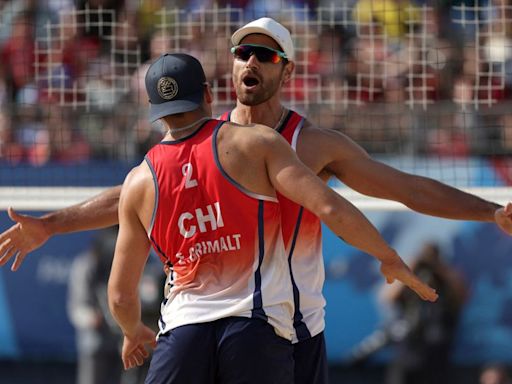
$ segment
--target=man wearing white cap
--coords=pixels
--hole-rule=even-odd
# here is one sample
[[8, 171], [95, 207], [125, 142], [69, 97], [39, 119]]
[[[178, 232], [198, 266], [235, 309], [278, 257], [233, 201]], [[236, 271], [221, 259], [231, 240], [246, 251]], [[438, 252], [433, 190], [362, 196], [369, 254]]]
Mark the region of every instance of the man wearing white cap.
[[[427, 178], [406, 174], [374, 160], [360, 147], [340, 132], [318, 129], [305, 118], [283, 106], [280, 99], [282, 87], [292, 77], [295, 56], [294, 47], [289, 31], [282, 25], [270, 18], [262, 18], [249, 23], [233, 33], [231, 40], [234, 59], [232, 76], [237, 96], [237, 106], [231, 111], [224, 114], [221, 118], [242, 124], [260, 123], [274, 128], [284, 136], [303, 162], [321, 178], [325, 181], [334, 176], [353, 189], [371, 196], [399, 201], [410, 208], [422, 213], [455, 219], [486, 221], [495, 221], [508, 232], [512, 232], [510, 216], [512, 209], [510, 203], [505, 210], [500, 206]], [[322, 294], [324, 275], [321, 242], [321, 225], [317, 217], [310, 212], [285, 198], [278, 196], [282, 211], [283, 236], [288, 254], [295, 301], [294, 330], [295, 384], [327, 384], [327, 364], [324, 335], [324, 310], [325, 300]]]
[[[495, 222], [507, 233], [512, 234], [512, 204], [502, 207], [428, 178], [407, 174], [374, 160], [359, 146], [339, 132], [318, 129], [302, 116], [285, 108], [280, 99], [282, 87], [293, 75], [295, 54], [289, 31], [284, 26], [269, 18], [260, 18], [235, 31], [232, 37], [234, 59], [233, 78], [237, 94], [237, 106], [222, 117], [240, 124], [257, 123], [275, 128], [287, 139], [303, 162], [324, 181], [334, 176], [353, 189], [370, 196], [397, 201], [420, 213], [453, 219]], [[295, 382], [307, 384], [327, 383], [327, 372], [324, 335], [324, 299], [322, 293], [324, 277], [321, 243], [320, 224], [315, 215], [280, 196], [282, 212], [283, 235], [287, 248], [295, 301], [294, 326]], [[10, 209], [8, 214], [17, 223], [0, 235], [0, 266], [14, 256], [13, 270], [19, 268], [26, 254], [39, 247], [53, 235], [113, 225], [118, 222], [117, 212], [120, 187], [115, 187], [83, 203], [37, 218], [21, 215]]]

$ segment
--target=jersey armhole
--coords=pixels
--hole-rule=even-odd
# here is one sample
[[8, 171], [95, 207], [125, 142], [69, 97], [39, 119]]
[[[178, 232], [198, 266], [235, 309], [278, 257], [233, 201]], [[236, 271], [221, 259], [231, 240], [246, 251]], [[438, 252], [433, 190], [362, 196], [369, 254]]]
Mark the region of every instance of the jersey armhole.
[[301, 118], [300, 122], [297, 125], [292, 137], [291, 144], [291, 146], [296, 153], [297, 150], [297, 143], [299, 135], [304, 125], [305, 118]]
[[155, 205], [154, 205], [151, 219], [147, 234], [149, 239], [151, 240], [151, 236], [155, 221], [157, 212], [157, 208], [159, 203], [159, 193], [158, 182], [155, 170], [147, 154], [144, 158], [152, 174], [154, 187], [155, 189]]

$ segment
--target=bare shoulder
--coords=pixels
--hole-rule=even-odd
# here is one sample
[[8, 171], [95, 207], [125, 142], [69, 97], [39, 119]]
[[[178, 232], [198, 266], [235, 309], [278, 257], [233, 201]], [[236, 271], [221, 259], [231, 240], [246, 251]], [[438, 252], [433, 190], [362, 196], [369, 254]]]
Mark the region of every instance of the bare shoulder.
[[126, 177], [122, 187], [121, 194], [121, 199], [131, 201], [129, 200], [135, 199], [139, 200], [144, 197], [153, 190], [153, 177], [150, 169], [147, 163], [144, 161], [142, 162], [131, 170]]
[[133, 168], [126, 177], [122, 187], [119, 208], [120, 223], [124, 219], [133, 220], [133, 222], [139, 221], [147, 231], [150, 226], [151, 219], [155, 204], [156, 191], [152, 173], [147, 163], [144, 161], [138, 166]]
[[321, 128], [317, 126], [311, 121], [306, 119], [303, 128], [302, 128], [300, 136], [304, 138], [309, 142], [322, 143], [324, 142], [329, 143], [333, 141], [333, 140], [337, 143], [345, 143], [349, 145], [355, 144], [353, 140], [339, 130]]
[[331, 151], [335, 151], [338, 156], [342, 153], [348, 156], [365, 154], [366, 151], [341, 131], [337, 130], [320, 128], [310, 121], [306, 120], [299, 136], [299, 145], [309, 152], [313, 147], [317, 152], [320, 150], [324, 150], [326, 154], [331, 153]]
[[336, 130], [319, 128], [310, 121], [306, 119], [298, 138], [296, 150], [299, 159], [314, 172], [323, 179], [327, 179], [333, 174], [331, 165], [335, 162], [339, 164], [346, 164], [358, 159], [368, 158], [367, 152], [347, 136], [341, 132]]

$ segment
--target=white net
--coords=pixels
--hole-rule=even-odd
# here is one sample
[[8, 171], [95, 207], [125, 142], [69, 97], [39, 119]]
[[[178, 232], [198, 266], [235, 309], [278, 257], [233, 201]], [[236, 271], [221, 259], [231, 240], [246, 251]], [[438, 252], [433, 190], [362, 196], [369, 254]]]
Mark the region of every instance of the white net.
[[[0, 39], [3, 61], [0, 71], [0, 173], [4, 206], [21, 204], [29, 209], [39, 208], [42, 200], [51, 209], [75, 201], [107, 186], [121, 182], [126, 172], [160, 136], [159, 128], [150, 126], [146, 118], [147, 97], [144, 90], [143, 77], [149, 61], [166, 51], [183, 51], [200, 58], [214, 92], [214, 113], [219, 114], [234, 106], [236, 98], [231, 79], [230, 36], [237, 28], [258, 17], [270, 15], [289, 28], [296, 47], [296, 72], [282, 94], [285, 104], [303, 114], [322, 128], [341, 130], [379, 159], [402, 170], [431, 177], [497, 201], [507, 201], [507, 186], [511, 184], [512, 122], [511, 104], [512, 62], [512, 8], [505, 3], [458, 5], [364, 0], [342, 2], [322, 1], [221, 1], [215, 2], [173, 1], [151, 2], [133, 0], [124, 2], [41, 2], [29, 13], [9, 3], [0, 6]], [[69, 193], [71, 200], [42, 198], [62, 186], [61, 197]], [[381, 206], [381, 202], [366, 204], [357, 196], [356, 203], [368, 207]]]
[[[35, 38], [35, 80], [45, 97], [65, 107], [85, 107], [87, 111], [94, 108], [110, 109], [124, 95], [130, 91], [130, 80], [135, 70], [141, 66], [140, 45], [132, 27], [126, 20], [118, 23], [116, 12], [112, 9], [90, 9], [87, 3], [83, 9], [62, 10], [59, 14], [59, 23], [46, 23], [44, 35]], [[100, 39], [109, 43], [109, 49], [106, 55], [99, 55], [100, 46], [92, 40], [84, 39], [81, 46], [77, 44], [76, 37], [83, 33], [87, 34], [93, 32]], [[88, 71], [81, 72], [82, 68], [72, 68], [73, 55], [84, 55]]]
[[[5, 210], [9, 207], [13, 207], [18, 210], [27, 211], [47, 211], [65, 208], [81, 202], [98, 194], [104, 191], [105, 187], [0, 187], [0, 210]], [[395, 211], [408, 209], [402, 204], [397, 202], [386, 200], [373, 198], [359, 193], [351, 189], [342, 187], [335, 187], [336, 192], [348, 200], [361, 210], [370, 211]], [[497, 203], [504, 205], [510, 201], [511, 191], [510, 187], [480, 188], [476, 187], [474, 188], [461, 188], [465, 191]]]

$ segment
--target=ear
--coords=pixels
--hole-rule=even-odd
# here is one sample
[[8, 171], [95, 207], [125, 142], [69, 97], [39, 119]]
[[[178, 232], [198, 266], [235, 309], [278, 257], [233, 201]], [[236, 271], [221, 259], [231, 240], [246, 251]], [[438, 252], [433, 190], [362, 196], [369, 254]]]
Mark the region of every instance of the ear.
[[291, 78], [295, 68], [295, 63], [291, 61], [289, 61], [289, 62], [285, 64], [283, 71], [283, 83], [287, 83]]
[[207, 83], [205, 84], [204, 97], [204, 101], [208, 104], [212, 104], [213, 102], [213, 93], [212, 91], [209, 83]]

